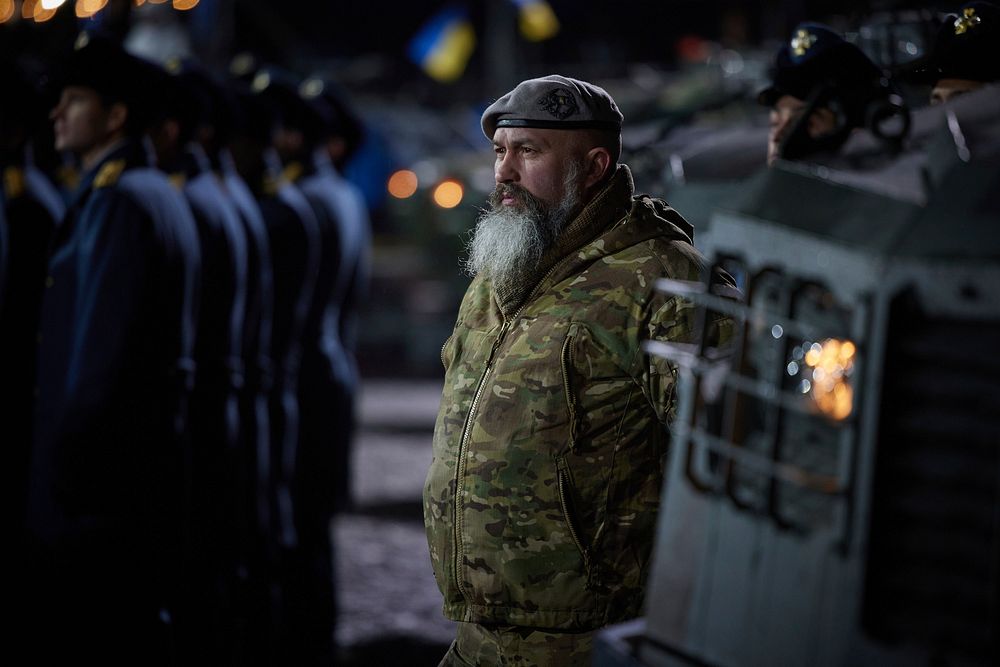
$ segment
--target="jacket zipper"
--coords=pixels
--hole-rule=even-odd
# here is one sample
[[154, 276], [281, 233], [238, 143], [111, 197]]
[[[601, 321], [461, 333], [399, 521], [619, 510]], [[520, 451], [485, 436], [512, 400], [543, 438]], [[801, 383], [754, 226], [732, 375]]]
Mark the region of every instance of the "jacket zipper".
[[[465, 424], [458, 453], [458, 464], [456, 468], [455, 505], [455, 518], [454, 522], [455, 530], [454, 567], [456, 586], [468, 605], [471, 601], [469, 594], [464, 585], [461, 570], [464, 554], [462, 537], [463, 529], [463, 514], [462, 510], [466, 461], [465, 453], [471, 433], [471, 427], [476, 410], [488, 377], [492, 368], [495, 355], [507, 332], [512, 319], [503, 324], [497, 337], [492, 346], [485, 369], [477, 387]], [[466, 620], [471, 620], [471, 609], [466, 608]]]
[[571, 331], [567, 336], [564, 342], [561, 357], [564, 390], [567, 403], [570, 423], [570, 439], [569, 446], [570, 450], [574, 450], [576, 445], [577, 431], [576, 403], [570, 383], [569, 374], [571, 347], [573, 335]]
[[454, 337], [455, 333], [452, 333], [445, 341], [442, 345], [441, 349], [439, 353], [439, 357], [441, 361], [443, 367], [447, 367], [444, 356], [445, 351], [449, 343]]
[[584, 547], [575, 525], [575, 516], [570, 512], [571, 507], [568, 501], [569, 485], [569, 475], [567, 469], [567, 465], [564, 458], [560, 457], [557, 460], [557, 479], [559, 500], [572, 541], [580, 553], [582, 558], [585, 570], [589, 579], [590, 569], [590, 558], [588, 550]]
[[462, 579], [461, 570], [464, 553], [462, 542], [463, 514], [461, 505], [466, 467], [466, 451], [471, 432], [471, 427], [480, 398], [493, 364], [494, 358], [499, 347], [509, 330], [512, 323], [516, 321], [524, 309], [536, 296], [539, 289], [569, 257], [568, 257], [552, 267], [535, 286], [532, 291], [512, 317], [505, 319], [497, 338], [494, 342], [484, 371], [481, 377], [466, 419], [457, 456], [455, 498], [454, 543], [454, 574], [456, 587], [466, 601], [465, 621], [472, 621], [471, 599]]

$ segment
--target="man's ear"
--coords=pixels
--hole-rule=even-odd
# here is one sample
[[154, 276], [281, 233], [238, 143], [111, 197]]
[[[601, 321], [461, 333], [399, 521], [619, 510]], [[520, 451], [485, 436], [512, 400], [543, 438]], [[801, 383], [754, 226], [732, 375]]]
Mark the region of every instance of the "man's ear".
[[607, 173], [611, 166], [611, 157], [609, 152], [606, 148], [600, 147], [594, 147], [588, 151], [585, 158], [586, 170], [586, 177], [584, 183], [585, 189], [589, 188], [602, 181]]
[[120, 131], [124, 131], [125, 126], [128, 114], [128, 109], [123, 103], [113, 103], [109, 110], [106, 121], [106, 132], [110, 135]]

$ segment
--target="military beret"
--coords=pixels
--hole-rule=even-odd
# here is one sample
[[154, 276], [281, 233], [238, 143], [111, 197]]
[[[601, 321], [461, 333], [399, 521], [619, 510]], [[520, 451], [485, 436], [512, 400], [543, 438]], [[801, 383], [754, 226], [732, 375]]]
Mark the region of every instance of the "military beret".
[[591, 83], [557, 75], [550, 75], [545, 77], [523, 81], [510, 92], [498, 99], [485, 110], [481, 121], [483, 132], [492, 141], [496, 129], [502, 127], [520, 127], [562, 129], [593, 129], [620, 131], [623, 117], [615, 102], [605, 90]]
[[911, 80], [933, 83], [942, 79], [961, 79], [984, 82], [1000, 81], [1000, 7], [986, 2], [971, 2], [962, 6], [956, 14], [948, 15], [940, 26], [928, 59], [917, 68]]
[[815, 88], [821, 85], [833, 85], [842, 96], [866, 95], [882, 77], [881, 71], [858, 47], [846, 41], [829, 27], [814, 23], [801, 23], [793, 32], [791, 39], [780, 47], [775, 59], [772, 83], [758, 94], [758, 101], [765, 106], [772, 106], [783, 95], [790, 95], [802, 100], [808, 99]]

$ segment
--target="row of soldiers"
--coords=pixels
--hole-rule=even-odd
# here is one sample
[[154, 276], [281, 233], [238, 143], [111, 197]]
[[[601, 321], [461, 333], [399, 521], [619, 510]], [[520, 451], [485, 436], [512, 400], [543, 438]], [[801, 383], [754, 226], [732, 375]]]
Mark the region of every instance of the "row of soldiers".
[[[130, 54], [111, 38], [85, 34], [53, 70], [49, 90], [59, 96], [51, 113], [34, 80], [9, 62], [2, 63], [5, 95], [0, 104], [3, 182], [0, 198], [0, 396], [7, 461], [8, 516], [16, 563], [12, 598], [22, 623], [15, 634], [39, 663], [94, 658], [105, 664], [328, 664], [332, 658], [335, 613], [330, 518], [349, 498], [348, 455], [357, 372], [353, 357], [357, 312], [367, 279], [368, 217], [360, 193], [337, 172], [359, 143], [360, 125], [339, 93], [320, 77], [300, 82], [287, 72], [245, 61], [225, 83], [192, 61], [156, 64]], [[38, 120], [51, 119], [55, 152], [75, 157], [81, 177], [65, 197], [31, 158]]]

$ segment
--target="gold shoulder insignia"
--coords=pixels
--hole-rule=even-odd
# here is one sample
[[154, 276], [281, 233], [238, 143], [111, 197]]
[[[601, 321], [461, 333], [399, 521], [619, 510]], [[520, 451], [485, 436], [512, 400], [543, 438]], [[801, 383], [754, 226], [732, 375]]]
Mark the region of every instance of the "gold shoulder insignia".
[[61, 166], [57, 169], [56, 176], [59, 183], [68, 190], [74, 190], [78, 187], [80, 180], [80, 173], [74, 166], [67, 164]]
[[975, 8], [969, 7], [964, 9], [962, 15], [957, 18], [954, 23], [954, 34], [960, 35], [975, 27], [981, 23], [981, 19], [976, 13]]
[[168, 179], [171, 184], [175, 189], [179, 190], [183, 190], [186, 183], [186, 175], [181, 172], [176, 172], [168, 175]]
[[124, 170], [125, 164], [125, 159], [119, 159], [110, 161], [102, 166], [95, 178], [93, 183], [95, 188], [101, 188], [113, 185], [115, 184]]
[[3, 188], [8, 198], [13, 199], [22, 195], [25, 189], [25, 184], [24, 173], [20, 168], [11, 166], [5, 169], [3, 173]]
[[281, 179], [270, 176], [265, 176], [263, 180], [263, 190], [266, 195], [271, 196], [275, 196], [279, 190], [282, 184]]
[[282, 180], [291, 183], [297, 182], [304, 172], [304, 167], [300, 162], [294, 161], [286, 165], [282, 172], [281, 176]]

